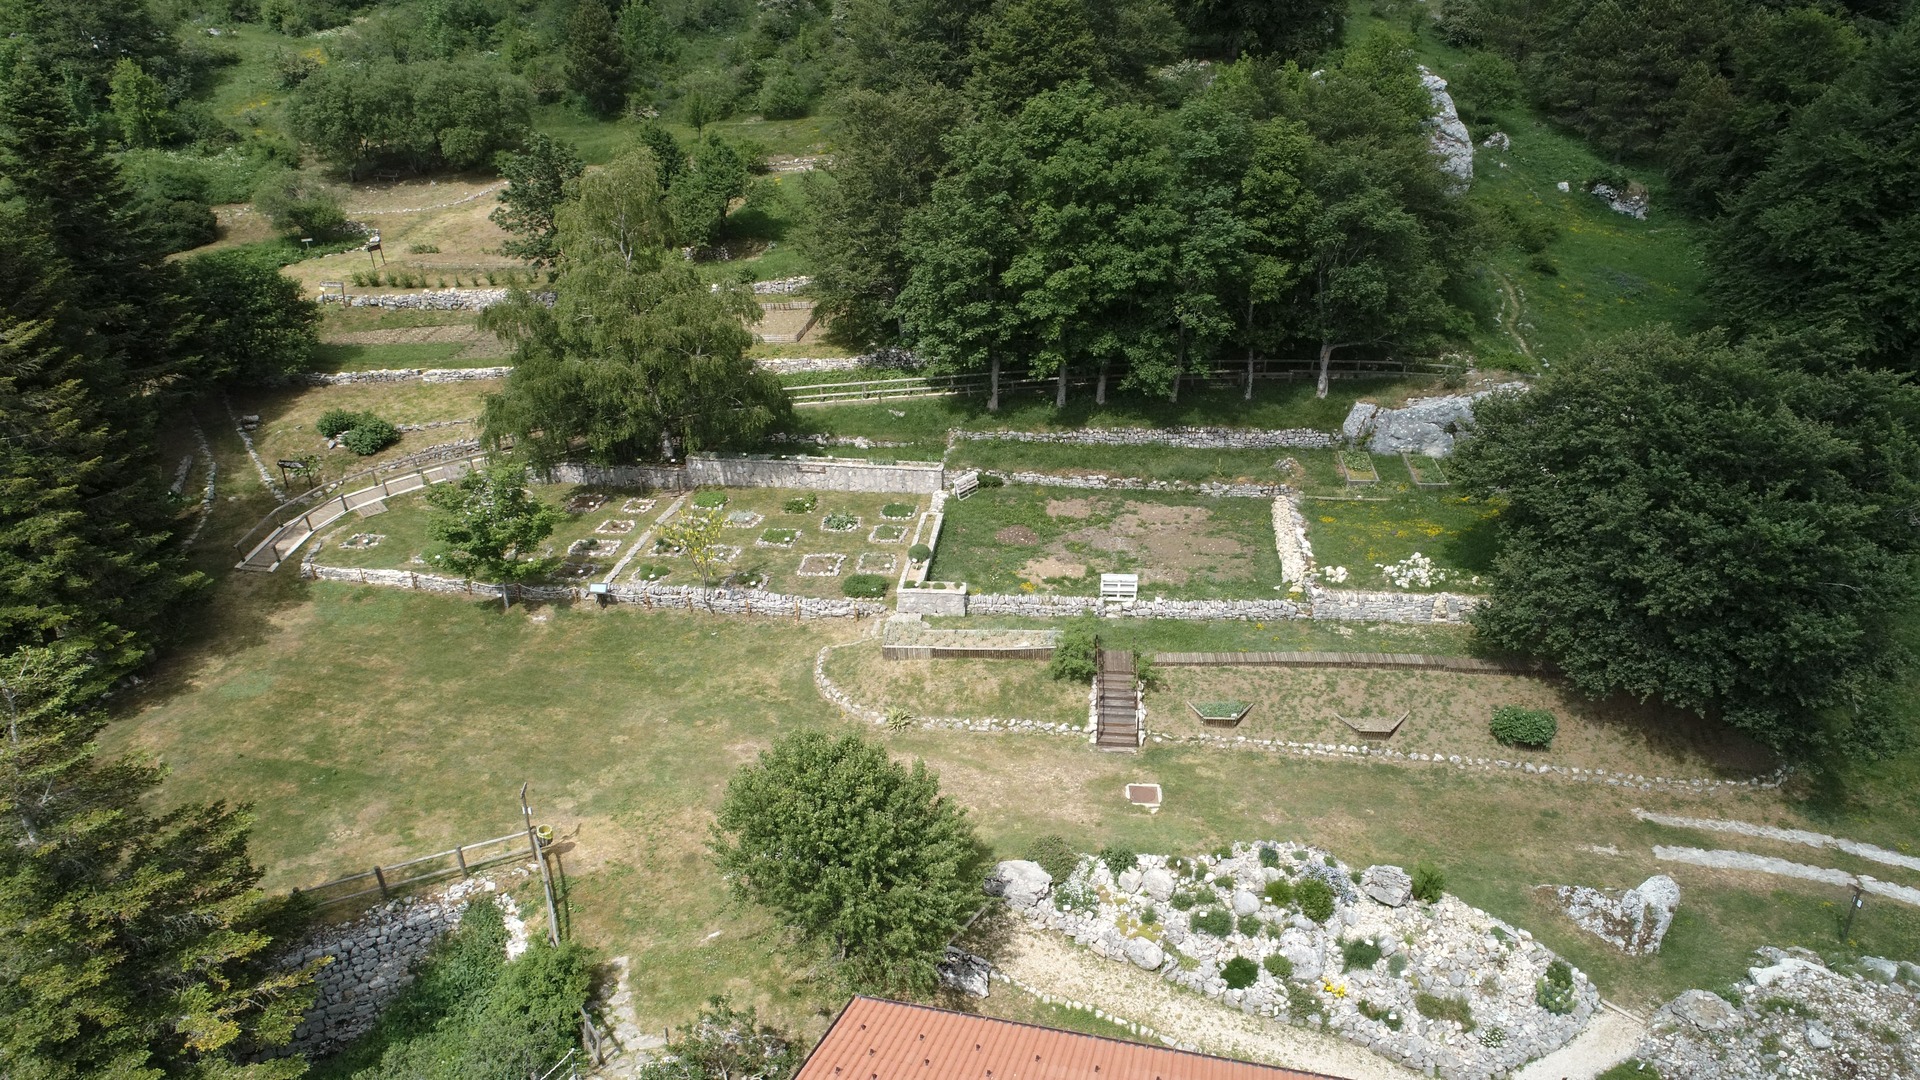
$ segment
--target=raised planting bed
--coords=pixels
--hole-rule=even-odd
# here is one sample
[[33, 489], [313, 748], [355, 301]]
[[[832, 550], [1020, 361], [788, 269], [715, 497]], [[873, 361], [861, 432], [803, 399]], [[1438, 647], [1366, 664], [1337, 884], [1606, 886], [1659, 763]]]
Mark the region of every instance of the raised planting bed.
[[1379, 475], [1370, 455], [1363, 451], [1338, 451], [1335, 455], [1336, 463], [1343, 477], [1348, 484], [1372, 484], [1379, 482]]
[[1420, 454], [1402, 454], [1414, 484], [1424, 488], [1450, 486], [1450, 480], [1446, 475], [1439, 459]]
[[1250, 711], [1251, 707], [1249, 703], [1236, 700], [1213, 700], [1211, 701], [1187, 701], [1188, 708], [1204, 723], [1210, 726], [1230, 727], [1238, 725]]
[[763, 515], [749, 511], [737, 510], [728, 513], [724, 518], [723, 526], [727, 528], [752, 528], [761, 524], [764, 520]]
[[691, 505], [696, 508], [713, 510], [722, 507], [728, 502], [728, 494], [722, 490], [707, 490], [696, 493], [691, 500]]
[[791, 548], [798, 539], [799, 531], [791, 528], [769, 528], [764, 530], [756, 541], [756, 546], [780, 548]]
[[869, 542], [879, 544], [892, 544], [901, 542], [905, 538], [906, 527], [901, 525], [891, 525], [884, 524], [874, 526], [869, 535]]
[[888, 503], [881, 508], [881, 516], [886, 519], [896, 521], [911, 520], [917, 507], [911, 503]]
[[842, 512], [833, 512], [824, 516], [821, 521], [821, 527], [824, 531], [834, 533], [844, 533], [856, 531], [861, 526], [861, 519], [858, 515]]

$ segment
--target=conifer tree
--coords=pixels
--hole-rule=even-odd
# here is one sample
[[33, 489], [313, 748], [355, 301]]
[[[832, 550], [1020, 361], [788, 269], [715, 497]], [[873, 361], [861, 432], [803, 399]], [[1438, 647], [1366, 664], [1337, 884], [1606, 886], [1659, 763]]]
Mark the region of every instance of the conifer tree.
[[604, 117], [616, 113], [624, 103], [628, 76], [626, 52], [616, 34], [614, 20], [603, 0], [580, 0], [568, 21], [565, 60], [568, 87], [580, 97], [589, 110]]

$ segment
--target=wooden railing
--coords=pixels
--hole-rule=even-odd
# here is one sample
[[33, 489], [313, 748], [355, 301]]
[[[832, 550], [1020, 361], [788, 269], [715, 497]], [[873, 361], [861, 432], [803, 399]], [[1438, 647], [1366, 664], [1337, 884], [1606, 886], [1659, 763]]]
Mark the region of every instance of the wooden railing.
[[[479, 868], [517, 857], [533, 858], [527, 831], [521, 830], [511, 834], [392, 864], [374, 866], [367, 871], [339, 878], [294, 891], [313, 900], [317, 906], [325, 907], [375, 895], [383, 899], [406, 887], [454, 875], [468, 876]], [[374, 882], [371, 886], [357, 887], [368, 881]]]

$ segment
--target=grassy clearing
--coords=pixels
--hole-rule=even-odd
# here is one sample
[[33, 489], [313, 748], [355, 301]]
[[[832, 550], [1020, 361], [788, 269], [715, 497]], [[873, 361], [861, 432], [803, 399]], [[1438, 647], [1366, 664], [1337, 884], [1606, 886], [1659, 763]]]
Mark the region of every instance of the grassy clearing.
[[404, 433], [397, 444], [373, 456], [361, 457], [341, 448], [329, 450], [314, 426], [321, 414], [331, 409], [370, 411], [394, 424], [420, 424], [477, 418], [485, 395], [498, 391], [498, 379], [451, 383], [396, 383], [262, 389], [237, 392], [231, 396], [235, 413], [261, 415], [262, 424], [252, 435], [260, 456], [271, 466], [276, 459], [312, 454], [321, 456], [323, 475], [337, 478], [431, 446], [474, 436], [472, 425], [455, 425]]
[[479, 362], [462, 363], [457, 359], [470, 348], [466, 343], [389, 343], [385, 344], [323, 344], [315, 348], [313, 370], [325, 372], [344, 372], [386, 369], [479, 366]]
[[1088, 688], [1084, 683], [1055, 680], [1047, 675], [1045, 661], [972, 659], [884, 660], [878, 644], [861, 644], [835, 650], [828, 662], [827, 675], [858, 702], [874, 707], [903, 706], [917, 716], [998, 717], [1050, 722], [1084, 723], [1088, 708]]
[[982, 490], [966, 500], [949, 504], [931, 574], [935, 579], [966, 582], [978, 593], [1055, 592], [1078, 595], [1097, 595], [1100, 573], [1140, 572], [1142, 595], [1192, 599], [1271, 596], [1280, 581], [1280, 564], [1272, 542], [1271, 505], [1266, 499], [1218, 498], [1158, 492], [1132, 492], [1122, 496], [1075, 489], [1013, 486]]
[[322, 340], [344, 333], [437, 326], [470, 326], [476, 322], [476, 313], [469, 311], [451, 311], [365, 307], [348, 307], [329, 303], [321, 308], [320, 333]]
[[[1530, 676], [1389, 670], [1358, 671], [1302, 668], [1166, 668], [1159, 670], [1163, 686], [1148, 695], [1149, 728], [1178, 733], [1209, 731], [1186, 707], [1188, 701], [1239, 700], [1254, 707], [1230, 734], [1298, 741], [1353, 743], [1359, 736], [1339, 717], [1383, 716], [1408, 718], [1386, 744], [1401, 751], [1464, 755], [1657, 775], [1745, 779], [1774, 767], [1772, 755], [1714, 724], [1670, 710], [1620, 699], [1593, 702], [1558, 681]], [[1549, 750], [1525, 750], [1503, 746], [1490, 735], [1488, 725], [1493, 707], [1510, 704], [1548, 709], [1559, 721], [1559, 733]]]
[[[1453, 487], [1418, 487], [1408, 461], [1396, 455], [1368, 454], [1377, 482], [1349, 483], [1336, 463], [1334, 451], [1301, 451], [1291, 455], [1296, 465], [1289, 478], [1304, 494], [1301, 506], [1315, 560], [1325, 581], [1350, 587], [1410, 591], [1477, 591], [1477, 574], [1490, 567], [1495, 545], [1493, 509], [1456, 493]], [[1438, 570], [1430, 584], [1394, 582], [1382, 568], [1403, 562], [1418, 553], [1432, 560]], [[1333, 570], [1342, 566], [1349, 572], [1343, 581]]]
[[[612, 954], [642, 956], [654, 977], [635, 983], [642, 1025], [682, 1022], [713, 992], [760, 1005], [777, 1020], [817, 1032], [826, 999], [764, 913], [731, 902], [701, 848], [728, 772], [777, 735], [797, 728], [846, 726], [810, 686], [816, 648], [860, 631], [858, 627], [566, 606], [499, 606], [378, 589], [303, 583], [281, 574], [224, 577], [199, 642], [178, 652], [124, 708], [108, 742], [158, 754], [173, 770], [169, 798], [251, 800], [260, 815], [255, 847], [277, 889], [499, 833], [513, 826], [518, 783], [530, 780], [541, 818], [559, 829], [575, 932]], [[1265, 755], [1158, 748], [1130, 757], [1096, 754], [1069, 740], [912, 732], [889, 737], [895, 752], [925, 758], [997, 852], [1019, 852], [1033, 836], [1056, 831], [1089, 851], [1111, 841], [1150, 851], [1203, 851], [1226, 839], [1295, 837], [1327, 845], [1352, 863], [1437, 861], [1463, 897], [1531, 929], [1593, 973], [1607, 991], [1629, 1004], [1734, 978], [1758, 943], [1836, 948], [1839, 890], [1657, 865], [1631, 806], [1752, 819], [1803, 820], [1780, 796], [1746, 789], [1705, 801], [1665, 793], [1576, 788], [1528, 779], [1279, 759]], [[1676, 874], [1689, 898], [1660, 957], [1628, 961], [1574, 929], [1530, 889], [1540, 881], [1630, 886], [1658, 868]], [[1920, 945], [1920, 919], [1890, 904], [1868, 906], [1854, 930], [1863, 951], [1910, 956]], [[1120, 785], [1132, 779], [1165, 784], [1168, 805], [1153, 817], [1124, 805]], [[1610, 844], [1623, 854], [1598, 859], [1583, 846]]]

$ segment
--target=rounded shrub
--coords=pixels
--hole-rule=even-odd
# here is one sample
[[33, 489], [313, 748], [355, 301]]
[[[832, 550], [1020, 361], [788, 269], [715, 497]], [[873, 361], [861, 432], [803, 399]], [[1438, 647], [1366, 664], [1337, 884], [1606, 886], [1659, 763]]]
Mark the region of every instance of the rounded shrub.
[[1324, 923], [1333, 917], [1335, 909], [1335, 895], [1330, 885], [1316, 878], [1308, 878], [1300, 883], [1294, 894], [1303, 915], [1317, 923]]
[[1048, 665], [1048, 674], [1056, 680], [1085, 683], [1090, 682], [1097, 671], [1098, 638], [1091, 618], [1081, 618], [1070, 623], [1062, 631]]
[[335, 408], [328, 410], [321, 415], [316, 423], [316, 430], [324, 437], [330, 439], [336, 438], [355, 427], [367, 415], [344, 409]]
[[1374, 941], [1366, 939], [1354, 939], [1340, 943], [1343, 962], [1343, 971], [1350, 972], [1356, 969], [1364, 970], [1369, 969], [1382, 958], [1382, 950]]
[[1288, 880], [1281, 878], [1267, 884], [1264, 891], [1264, 895], [1267, 901], [1280, 908], [1285, 908], [1291, 905], [1295, 899], [1295, 890], [1293, 886]]
[[933, 553], [931, 548], [925, 544], [914, 544], [908, 549], [909, 560], [914, 563], [925, 563], [930, 559]]
[[1542, 1008], [1553, 1014], [1562, 1015], [1569, 1013], [1574, 1009], [1576, 1002], [1575, 986], [1571, 966], [1564, 960], [1557, 959], [1551, 962], [1544, 976], [1536, 985], [1536, 1003]]
[[1025, 857], [1043, 868], [1055, 882], [1064, 882], [1078, 865], [1079, 856], [1062, 836], [1050, 834], [1036, 838], [1028, 848]]
[[1279, 867], [1279, 851], [1271, 845], [1262, 844], [1259, 848], [1259, 862], [1262, 867], [1275, 868]]
[[1547, 748], [1557, 734], [1557, 723], [1549, 711], [1509, 705], [1496, 708], [1493, 713], [1490, 728], [1494, 737], [1504, 745], [1534, 748]]
[[1098, 854], [1099, 860], [1115, 875], [1134, 869], [1138, 862], [1138, 854], [1130, 848], [1116, 845], [1107, 845]]
[[887, 578], [877, 574], [852, 574], [843, 581], [843, 592], [847, 597], [859, 599], [878, 599], [885, 595], [888, 583]]
[[1190, 890], [1175, 891], [1169, 902], [1175, 909], [1185, 911], [1190, 910], [1198, 905], [1201, 899], [1199, 894]]
[[362, 422], [340, 436], [341, 444], [355, 455], [365, 456], [375, 454], [399, 441], [400, 433], [394, 425], [380, 418], [368, 415], [363, 417]]
[[1252, 960], [1242, 956], [1234, 956], [1222, 967], [1221, 974], [1227, 988], [1233, 990], [1244, 989], [1252, 985], [1257, 979], [1259, 968]]
[[1411, 890], [1413, 897], [1423, 902], [1430, 903], [1438, 902], [1444, 894], [1446, 879], [1445, 873], [1431, 863], [1421, 862], [1415, 868], [1411, 876]]
[[1234, 919], [1231, 913], [1221, 908], [1210, 908], [1191, 915], [1189, 922], [1194, 931], [1223, 938], [1232, 933], [1234, 926]]
[[1262, 962], [1262, 966], [1277, 979], [1283, 979], [1290, 978], [1293, 973], [1293, 963], [1288, 957], [1276, 953], [1265, 958]]

